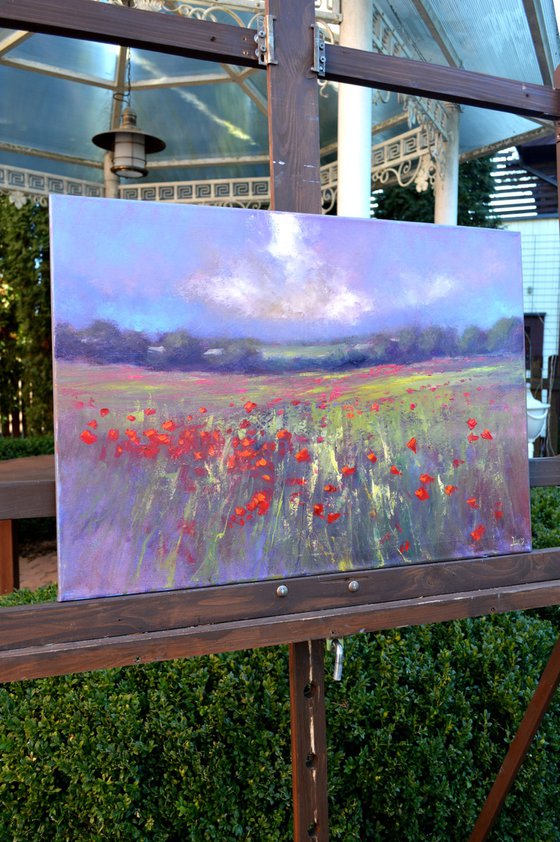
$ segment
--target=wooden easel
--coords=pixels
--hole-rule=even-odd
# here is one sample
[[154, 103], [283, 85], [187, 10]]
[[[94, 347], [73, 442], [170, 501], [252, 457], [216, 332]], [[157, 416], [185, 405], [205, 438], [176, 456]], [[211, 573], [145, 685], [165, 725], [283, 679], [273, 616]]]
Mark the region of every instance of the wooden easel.
[[[276, 582], [228, 586], [198, 593], [187, 591], [15, 608], [0, 610], [0, 682], [289, 642], [292, 723], [294, 834], [296, 842], [328, 840], [326, 741], [323, 670], [323, 638], [388, 628], [560, 603], [560, 549], [481, 560], [443, 562], [403, 569], [364, 571], [350, 577], [359, 583], [358, 591], [348, 591], [349, 575], [337, 574], [290, 580], [290, 600], [275, 599]], [[275, 64], [259, 64], [255, 54], [255, 30], [101, 4], [90, 0], [0, 0], [0, 26], [152, 50], [200, 59], [267, 69], [272, 202], [274, 209], [319, 213], [321, 208], [317, 74], [314, 70], [314, 0], [266, 0], [266, 13], [274, 30]], [[326, 79], [412, 94], [554, 120], [560, 142], [560, 90], [326, 44], [324, 48]], [[560, 647], [558, 643], [470, 840], [485, 840], [555, 689], [560, 675]], [[0, 522], [26, 516], [26, 495], [16, 478], [0, 490]], [[556, 460], [532, 460], [531, 485], [560, 485], [560, 466]], [[52, 482], [32, 494], [44, 497], [45, 507], [52, 506]], [[14, 489], [20, 496], [17, 512], [13, 508]], [[554, 83], [560, 87], [558, 71]]]

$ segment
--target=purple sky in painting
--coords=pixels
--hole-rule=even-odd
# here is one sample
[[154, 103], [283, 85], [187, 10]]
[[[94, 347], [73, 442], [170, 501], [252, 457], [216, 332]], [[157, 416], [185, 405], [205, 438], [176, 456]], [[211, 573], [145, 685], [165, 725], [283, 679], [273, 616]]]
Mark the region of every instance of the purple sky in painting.
[[518, 234], [502, 231], [286, 214], [230, 209], [54, 196], [51, 201], [54, 308], [55, 320], [83, 328], [96, 319], [109, 319], [123, 328], [142, 330], [154, 335], [182, 327], [197, 336], [251, 337], [271, 341], [324, 341], [417, 325], [439, 324], [460, 329], [472, 324], [487, 328], [502, 316], [522, 316], [520, 250]]

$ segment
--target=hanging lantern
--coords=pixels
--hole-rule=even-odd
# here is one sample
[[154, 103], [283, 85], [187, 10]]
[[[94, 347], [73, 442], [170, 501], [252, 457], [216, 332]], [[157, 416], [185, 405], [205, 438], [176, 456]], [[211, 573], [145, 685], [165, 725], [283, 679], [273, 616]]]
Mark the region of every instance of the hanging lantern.
[[[163, 151], [167, 145], [155, 136], [149, 135], [138, 128], [136, 124], [137, 117], [131, 106], [131, 51], [127, 47], [126, 56], [126, 81], [123, 87], [113, 94], [114, 103], [121, 103], [125, 106], [121, 118], [121, 122], [118, 128], [97, 134], [92, 138], [92, 142], [99, 147], [108, 151], [112, 152], [113, 162], [110, 170], [115, 174], [125, 178], [139, 178], [147, 175], [146, 160], [146, 155]], [[127, 0], [130, 7], [133, 0]]]
[[124, 178], [138, 178], [147, 175], [146, 160], [146, 155], [163, 151], [166, 145], [163, 141], [156, 137], [145, 133], [136, 126], [136, 113], [128, 106], [123, 112], [120, 126], [115, 129], [95, 135], [92, 139], [93, 143], [99, 147], [113, 152], [113, 164], [111, 168], [112, 172]]

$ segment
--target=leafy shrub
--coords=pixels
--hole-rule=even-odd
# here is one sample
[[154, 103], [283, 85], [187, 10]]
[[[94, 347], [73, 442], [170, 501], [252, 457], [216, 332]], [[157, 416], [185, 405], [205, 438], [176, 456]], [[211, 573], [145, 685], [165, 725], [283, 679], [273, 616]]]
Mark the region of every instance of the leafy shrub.
[[[0, 688], [0, 747], [3, 759], [0, 769], [0, 840], [158, 840], [286, 842], [291, 839], [290, 737], [287, 650], [282, 647], [10, 684]], [[347, 640], [344, 679], [339, 685], [326, 678], [331, 839], [349, 842], [408, 840], [438, 842], [466, 840], [557, 636], [549, 622], [520, 613], [353, 637]], [[557, 781], [560, 774], [559, 701], [553, 702], [493, 835], [492, 840], [546, 842], [558, 839]], [[4, 599], [4, 604], [36, 598], [23, 591]], [[38, 596], [53, 596], [53, 589]]]
[[24, 438], [18, 438], [0, 437], [0, 461], [23, 457], [50, 454], [54, 454], [54, 436], [51, 434], [36, 436], [32, 436]]
[[546, 487], [531, 489], [531, 509], [533, 540], [533, 546], [535, 548], [560, 547], [560, 487]]

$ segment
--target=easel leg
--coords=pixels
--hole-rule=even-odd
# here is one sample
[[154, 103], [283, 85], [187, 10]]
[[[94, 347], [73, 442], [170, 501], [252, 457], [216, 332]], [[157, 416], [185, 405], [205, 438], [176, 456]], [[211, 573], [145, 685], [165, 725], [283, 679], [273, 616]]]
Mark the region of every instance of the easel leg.
[[293, 803], [294, 817], [294, 842], [328, 842], [327, 762], [326, 757], [326, 726], [324, 692], [324, 641], [308, 641], [290, 645], [290, 682]]
[[560, 681], [560, 638], [555, 645], [538, 685], [500, 769], [468, 842], [484, 842], [498, 817], [504, 803], [526, 754], [554, 695]]
[[0, 520], [0, 594], [9, 593], [19, 587], [19, 569], [17, 544], [16, 525], [14, 521], [10, 520]]

